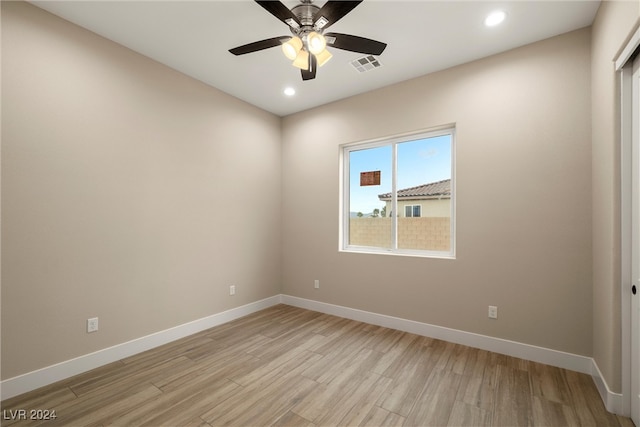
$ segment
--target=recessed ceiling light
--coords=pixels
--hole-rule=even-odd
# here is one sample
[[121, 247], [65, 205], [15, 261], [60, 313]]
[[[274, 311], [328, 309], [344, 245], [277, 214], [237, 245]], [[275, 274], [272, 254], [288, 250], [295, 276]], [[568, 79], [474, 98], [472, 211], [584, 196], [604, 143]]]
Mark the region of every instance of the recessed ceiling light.
[[296, 92], [294, 88], [290, 87], [288, 87], [283, 90], [285, 91], [283, 91], [286, 96], [291, 96], [295, 95]]
[[491, 27], [496, 26], [503, 22], [506, 17], [506, 13], [503, 11], [499, 10], [491, 13], [487, 16], [484, 22], [486, 26]]

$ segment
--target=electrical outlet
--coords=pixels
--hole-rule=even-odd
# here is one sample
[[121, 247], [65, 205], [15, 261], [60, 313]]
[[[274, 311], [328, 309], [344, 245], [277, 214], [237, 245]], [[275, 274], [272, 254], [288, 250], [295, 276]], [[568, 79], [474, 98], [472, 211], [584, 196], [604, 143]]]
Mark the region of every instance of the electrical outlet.
[[488, 309], [488, 317], [493, 319], [497, 319], [498, 317], [498, 310], [497, 306], [489, 306]]
[[87, 333], [90, 333], [98, 331], [98, 317], [94, 318], [87, 319]]
[[314, 282], [314, 287], [315, 289], [319, 289], [320, 285], [319, 279], [318, 281], [317, 278]]
[[236, 292], [236, 288], [235, 285], [230, 285], [229, 288], [229, 295], [233, 296], [233, 294], [234, 296]]

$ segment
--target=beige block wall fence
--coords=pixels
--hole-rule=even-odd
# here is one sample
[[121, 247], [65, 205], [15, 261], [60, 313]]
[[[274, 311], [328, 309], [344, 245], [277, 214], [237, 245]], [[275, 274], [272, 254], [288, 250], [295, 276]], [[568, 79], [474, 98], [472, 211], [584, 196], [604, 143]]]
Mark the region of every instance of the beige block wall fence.
[[[449, 251], [451, 246], [450, 231], [450, 217], [425, 217], [411, 218], [399, 217], [398, 222], [398, 247], [402, 249], [410, 249], [434, 251]], [[392, 222], [390, 217], [379, 217], [375, 218], [351, 218], [349, 224], [349, 241], [350, 245], [391, 248], [391, 230]]]

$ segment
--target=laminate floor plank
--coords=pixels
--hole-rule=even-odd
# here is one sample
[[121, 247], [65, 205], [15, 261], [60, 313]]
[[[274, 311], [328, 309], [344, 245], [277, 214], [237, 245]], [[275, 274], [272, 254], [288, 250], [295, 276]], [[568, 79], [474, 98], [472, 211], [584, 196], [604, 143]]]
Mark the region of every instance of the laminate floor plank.
[[251, 372], [264, 364], [264, 362], [250, 355], [244, 354], [240, 354], [228, 359], [218, 360], [210, 364], [198, 364], [183, 370], [176, 372], [172, 375], [153, 381], [153, 384], [159, 388], [164, 392], [169, 392], [173, 390], [182, 388], [189, 387], [200, 382], [202, 378], [206, 378], [210, 381], [216, 381], [220, 379], [228, 379], [233, 376], [247, 374]]
[[368, 347], [374, 350], [382, 353], [386, 353], [390, 351], [395, 346], [397, 342], [405, 333], [401, 331], [382, 327], [378, 327], [378, 329], [373, 331], [371, 340], [367, 344]]
[[255, 346], [247, 353], [264, 360], [275, 359], [288, 352], [293, 348], [306, 349], [319, 341], [313, 339], [318, 335], [310, 331], [300, 330], [294, 335], [284, 335], [278, 338], [273, 339], [268, 342], [264, 342], [260, 345]]
[[183, 420], [199, 418], [202, 413], [206, 411], [212, 401], [217, 399], [222, 400], [241, 387], [227, 379], [217, 379], [204, 375], [189, 386], [162, 393], [127, 411], [120, 411], [111, 419], [101, 421], [106, 426], [139, 426], [153, 421], [165, 423], [169, 420], [175, 420], [176, 416]]
[[322, 315], [320, 313], [301, 310], [298, 312], [291, 312], [290, 315], [282, 317], [277, 324], [271, 326], [271, 330], [260, 332], [264, 335], [276, 337], [286, 334], [295, 334], [298, 329], [307, 327], [311, 324], [314, 329], [316, 326], [315, 320]]
[[405, 376], [408, 369], [427, 361], [431, 361], [430, 367], [434, 367], [435, 363], [438, 358], [441, 341], [437, 342], [427, 338], [410, 334], [407, 334], [407, 340], [399, 346], [400, 351], [391, 351], [386, 353], [375, 368], [375, 370], [385, 376], [396, 379]]
[[162, 393], [159, 389], [148, 383], [133, 383], [124, 388], [119, 387], [103, 387], [72, 400], [51, 408], [56, 411], [56, 419], [44, 422], [36, 420], [26, 420], [16, 425], [25, 426], [43, 425], [50, 426], [79, 426], [100, 425], [102, 419], [109, 415], [116, 415], [115, 410], [126, 410], [128, 405], [137, 405]]
[[307, 350], [297, 347], [292, 347], [290, 350], [275, 358], [262, 361], [262, 363], [249, 372], [238, 375], [230, 375], [229, 379], [242, 386], [253, 386], [262, 382], [270, 381], [272, 377], [276, 377], [282, 373], [298, 367], [309, 358], [319, 359], [323, 357]]
[[[155, 413], [149, 413], [148, 417], [144, 414], [138, 415], [140, 418], [140, 424], [128, 424], [129, 426], [136, 425], [150, 427], [172, 427], [181, 425], [193, 414], [199, 414], [198, 418], [202, 419], [201, 415], [209, 411], [213, 408], [221, 406], [228, 399], [242, 393], [242, 387], [226, 379], [211, 383], [210, 387], [203, 388], [202, 391], [188, 399], [177, 403], [169, 407], [163, 407], [155, 406]], [[122, 420], [126, 422], [131, 415], [124, 414]], [[115, 420], [119, 424], [121, 420]]]
[[571, 394], [565, 373], [562, 369], [538, 363], [531, 362], [530, 365], [532, 392], [535, 396], [543, 397], [544, 399], [564, 404], [571, 404]]
[[461, 382], [462, 375], [454, 373], [448, 370], [434, 368], [426, 380], [423, 392], [416, 400], [407, 418], [406, 424], [414, 426], [422, 425], [433, 426], [443, 426], [448, 424], [452, 412], [459, 386]]
[[382, 375], [392, 378], [392, 383], [384, 394], [378, 401], [378, 406], [396, 414], [407, 417], [424, 388], [426, 379], [434, 368], [439, 357], [439, 352], [433, 350], [443, 347], [437, 344], [432, 347], [424, 347], [421, 337], [412, 342], [405, 350]]
[[[348, 410], [342, 419], [338, 423], [338, 425], [345, 426], [357, 426], [363, 424], [375, 406], [377, 409], [376, 402], [379, 398], [388, 388], [392, 380], [386, 377], [380, 376], [369, 390], [355, 391], [357, 392], [353, 394], [358, 396], [358, 401], [352, 404], [347, 402], [345, 405]], [[372, 375], [376, 375], [371, 372]]]
[[312, 351], [325, 355], [330, 354], [335, 354], [338, 352], [351, 352], [350, 348], [356, 347], [366, 340], [370, 337], [370, 333], [364, 323], [352, 321], [347, 321], [341, 329], [334, 330], [325, 342], [318, 346], [311, 348]]
[[445, 364], [444, 370], [448, 370], [454, 373], [461, 375], [464, 373], [471, 351], [469, 347], [457, 344], [455, 344], [449, 353], [446, 365]]
[[[312, 345], [306, 348], [316, 353], [325, 356], [319, 363], [305, 371], [304, 376], [319, 382], [328, 382], [339, 372], [346, 366], [350, 365], [352, 361], [362, 350], [366, 350], [364, 344], [370, 333], [363, 330], [363, 325], [354, 321], [353, 328], [342, 328], [333, 332], [331, 336], [318, 341], [318, 345]], [[378, 352], [368, 351], [374, 353]]]
[[630, 418], [616, 415], [617, 420], [620, 426], [623, 427], [637, 427]]
[[588, 375], [566, 370], [565, 373], [571, 393], [572, 405], [575, 410], [581, 425], [588, 426], [604, 426], [619, 425], [615, 415], [607, 412], [598, 392], [593, 383], [592, 378]]
[[469, 354], [456, 399], [462, 402], [490, 412], [492, 411], [494, 404], [496, 377], [496, 370], [497, 364], [489, 363], [490, 357], [490, 353], [486, 351], [478, 349], [469, 349]]
[[270, 324], [278, 323], [284, 312], [278, 306], [266, 309], [253, 315], [244, 317], [231, 322], [223, 324], [204, 332], [204, 335], [216, 340], [223, 340], [226, 345], [233, 345], [239, 343], [247, 337], [259, 334], [261, 330], [268, 328]]
[[131, 410], [140, 406], [162, 395], [162, 392], [156, 387], [152, 385], [148, 385], [137, 392], [126, 396], [116, 396], [108, 403], [103, 401], [98, 404], [91, 410], [84, 413], [83, 416], [73, 417], [65, 421], [63, 425], [101, 426], [110, 423], [122, 413], [126, 413]]
[[205, 413], [201, 416], [204, 420], [213, 425], [269, 425], [274, 423], [287, 412], [296, 403], [317, 387], [317, 383], [302, 376], [300, 374], [308, 365], [314, 363], [320, 356], [310, 352], [305, 352], [301, 357], [281, 367], [278, 372], [273, 372], [269, 378], [263, 378], [258, 382], [243, 388], [243, 393], [239, 393], [226, 400], [223, 404]]
[[124, 365], [136, 366], [136, 369], [144, 369], [148, 367], [175, 357], [188, 356], [190, 351], [198, 351], [204, 348], [212, 348], [207, 346], [207, 344], [212, 344], [214, 348], [219, 347], [219, 343], [201, 333], [189, 336], [177, 342], [168, 343], [150, 350], [122, 359]]
[[166, 361], [158, 363], [146, 369], [136, 369], [129, 365], [114, 370], [113, 375], [103, 375], [94, 381], [88, 380], [82, 382], [78, 384], [71, 384], [69, 387], [76, 395], [81, 396], [90, 392], [106, 387], [111, 387], [120, 383], [126, 384], [131, 383], [139, 383], [145, 381], [151, 382], [170, 375], [175, 372], [193, 366], [193, 361], [185, 357], [177, 357]]
[[[608, 413], [590, 376], [491, 352], [285, 305], [278, 305], [256, 313], [1, 402], [2, 426], [124, 426], [175, 427], [262, 426], [565, 426], [634, 427], [630, 419]], [[54, 410], [56, 418], [48, 421], [23, 419], [19, 414], [38, 409]]]
[[451, 359], [457, 350], [459, 346], [453, 343], [443, 341], [438, 344], [444, 344], [444, 348], [439, 357], [434, 368], [440, 370], [451, 370], [453, 366]]
[[[346, 414], [350, 410], [354, 403], [354, 399], [358, 399], [363, 396], [356, 396], [357, 390], [367, 390], [374, 387], [375, 383], [383, 377], [370, 371], [364, 376], [355, 375], [350, 372], [344, 371], [341, 375], [328, 384], [318, 384], [313, 391], [292, 408], [293, 412], [309, 420], [318, 425], [336, 425]], [[329, 421], [333, 420], [333, 424]]]
[[314, 330], [314, 332], [329, 337], [333, 336], [337, 334], [341, 334], [344, 327], [350, 324], [355, 325], [352, 321], [348, 319], [335, 316], [325, 315], [319, 319], [322, 320]]
[[325, 356], [314, 366], [306, 370], [303, 375], [320, 383], [331, 383], [335, 378], [340, 377], [342, 373], [349, 372], [353, 375], [358, 375], [362, 372], [368, 372], [377, 363], [382, 356], [381, 353], [362, 347], [355, 346], [349, 347], [349, 351], [337, 354], [335, 357]]
[[402, 358], [408, 347], [410, 347], [414, 341], [418, 341], [423, 337], [403, 332], [394, 341], [394, 345], [385, 352], [384, 355], [374, 369], [374, 371], [389, 377], [394, 378], [402, 368], [401, 363], [397, 361]]
[[278, 419], [272, 426], [275, 427], [315, 427], [315, 424], [292, 412], [288, 410], [288, 412]]
[[379, 396], [385, 390], [391, 379], [383, 377], [378, 374], [369, 371], [359, 376], [359, 381], [354, 378], [352, 382], [358, 382], [358, 386], [352, 389], [350, 393], [343, 394], [340, 400], [333, 406], [331, 410], [325, 411], [317, 420], [317, 424], [323, 426], [339, 426], [358, 425], [364, 419]]
[[474, 405], [472, 405], [456, 400], [453, 405], [447, 424], [447, 426], [456, 427], [465, 427], [488, 426], [492, 425], [492, 413], [488, 410], [482, 409]]
[[363, 427], [399, 427], [403, 426], [406, 420], [404, 417], [376, 406], [374, 406], [359, 425]]
[[532, 404], [533, 420], [533, 424], [540, 426], [550, 425], [555, 422], [568, 427], [579, 426], [580, 423], [575, 412], [570, 406], [538, 396], [533, 396]]
[[184, 424], [182, 427], [212, 427], [212, 426], [201, 419], [201, 418], [197, 417]]
[[254, 350], [254, 349], [269, 345], [274, 339], [258, 334], [249, 336], [240, 342], [233, 345], [226, 345], [216, 351], [200, 354], [195, 359], [193, 353], [190, 358], [198, 364], [205, 364], [207, 365], [217, 363], [222, 360], [226, 360], [240, 354], [251, 354]]
[[513, 368], [506, 365], [499, 365], [497, 370], [496, 391], [496, 397], [494, 402], [493, 419], [494, 425], [501, 426], [532, 426], [532, 401], [530, 391], [530, 379], [528, 373], [522, 370]]

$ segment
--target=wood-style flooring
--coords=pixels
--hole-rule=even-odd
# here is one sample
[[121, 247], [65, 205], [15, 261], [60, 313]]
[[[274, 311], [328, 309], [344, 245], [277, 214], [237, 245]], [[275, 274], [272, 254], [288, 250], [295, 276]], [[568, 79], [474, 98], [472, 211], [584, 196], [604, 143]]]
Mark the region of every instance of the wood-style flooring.
[[[630, 420], [607, 412], [590, 376], [473, 348], [284, 305], [279, 305], [17, 397], [2, 402], [2, 426], [219, 426], [584, 426], [607, 426], [634, 427]], [[21, 410], [55, 410], [56, 419], [47, 421], [18, 420]]]

